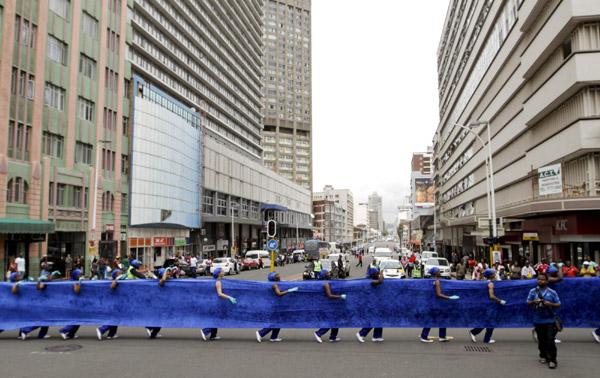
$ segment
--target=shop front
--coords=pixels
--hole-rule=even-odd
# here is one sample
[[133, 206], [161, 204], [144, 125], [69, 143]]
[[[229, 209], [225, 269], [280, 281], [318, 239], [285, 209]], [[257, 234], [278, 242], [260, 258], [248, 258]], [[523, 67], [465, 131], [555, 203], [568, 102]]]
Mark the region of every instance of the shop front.
[[134, 258], [140, 260], [145, 270], [146, 269], [152, 270], [156, 267], [163, 264], [167, 259], [171, 259], [177, 256], [183, 257], [192, 253], [194, 244], [190, 242], [189, 229], [153, 229], [131, 228], [129, 232], [128, 247], [130, 258]]

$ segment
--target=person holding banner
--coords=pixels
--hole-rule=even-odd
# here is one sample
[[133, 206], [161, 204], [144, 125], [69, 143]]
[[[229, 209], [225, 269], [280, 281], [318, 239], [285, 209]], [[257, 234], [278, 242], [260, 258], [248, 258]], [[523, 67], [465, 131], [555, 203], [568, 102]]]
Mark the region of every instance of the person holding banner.
[[[339, 328], [322, 328], [314, 333], [316, 339], [319, 343], [323, 343], [321, 337], [331, 329], [329, 340], [331, 342], [337, 342], [341, 340], [337, 335], [339, 331]], [[330, 285], [327, 281], [323, 286], [326, 294], [330, 299], [341, 299], [346, 300], [346, 294], [339, 295], [335, 295], [331, 293]], [[319, 280], [330, 280], [330, 273], [324, 269], [319, 272], [318, 277]]]
[[[455, 295], [451, 296], [447, 296], [441, 293], [439, 278], [441, 273], [440, 269], [437, 267], [433, 267], [428, 272], [434, 280], [434, 285], [437, 297], [439, 298], [451, 300], [458, 300], [459, 296]], [[431, 343], [434, 341], [428, 337], [431, 328], [423, 328], [420, 338], [421, 342], [426, 343]], [[439, 342], [445, 342], [451, 340], [446, 337], [446, 328], [439, 328]]]
[[[224, 273], [221, 268], [217, 268], [213, 273], [213, 278], [216, 280], [215, 285], [218, 297], [230, 300], [230, 301], [234, 306], [237, 302], [236, 299], [223, 293], [222, 290], [221, 280], [224, 275]], [[218, 328], [205, 328], [201, 330], [201, 335], [204, 341], [207, 341], [207, 336], [210, 335], [209, 340], [219, 340], [221, 337], [217, 336]]]
[[[261, 343], [262, 341], [262, 337], [266, 336], [270, 331], [271, 333], [270, 342], [280, 342], [281, 340], [278, 336], [281, 328], [264, 328], [256, 332], [256, 337], [258, 342]], [[280, 291], [277, 283], [273, 283], [272, 288], [275, 293], [279, 298], [290, 293], [297, 291], [298, 287], [291, 288], [285, 291]], [[280, 275], [275, 271], [268, 274], [268, 281], [275, 282], [280, 282]]]
[[[70, 339], [74, 339], [78, 337], [76, 334], [80, 327], [79, 325], [67, 325], [59, 330], [61, 337], [65, 340]], [[71, 274], [71, 281], [77, 281], [73, 285], [73, 291], [75, 294], [79, 294], [81, 287], [81, 282], [84, 278], [83, 273], [80, 269], [74, 269]]]
[[[377, 269], [372, 268], [368, 270], [366, 278], [371, 280], [370, 284], [372, 288], [383, 283], [384, 278], [382, 273]], [[359, 333], [355, 334], [357, 338], [360, 343], [364, 343], [364, 339], [373, 328], [362, 328]], [[375, 342], [383, 342], [382, 333], [383, 328], [375, 328], [374, 331], [372, 341]]]
[[[498, 299], [494, 294], [494, 286], [493, 282], [496, 278], [496, 272], [492, 269], [488, 269], [484, 271], [483, 275], [488, 282], [488, 290], [489, 298], [495, 301], [503, 306], [506, 304], [506, 301]], [[484, 343], [495, 343], [495, 340], [491, 339], [494, 329], [495, 328], [486, 328], [486, 332], [484, 338]], [[483, 331], [483, 328], [476, 328], [469, 331], [469, 335], [474, 344], [476, 342], [476, 336]]]

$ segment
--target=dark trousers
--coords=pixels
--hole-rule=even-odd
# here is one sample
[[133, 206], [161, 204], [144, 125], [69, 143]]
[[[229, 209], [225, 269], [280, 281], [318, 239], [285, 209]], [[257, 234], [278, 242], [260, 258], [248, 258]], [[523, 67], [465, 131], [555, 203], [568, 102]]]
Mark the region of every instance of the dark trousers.
[[101, 327], [100, 326], [99, 330], [102, 335], [108, 331], [109, 332], [107, 336], [108, 337], [113, 337], [116, 335], [118, 328], [118, 326], [115, 326], [105, 325]]
[[196, 269], [195, 267], [191, 267], [191, 272], [192, 278], [196, 278], [197, 277], [196, 273]]
[[[490, 340], [492, 336], [494, 329], [495, 328], [486, 328], [486, 332], [484, 338], [484, 343], [488, 343]], [[473, 335], [477, 335], [483, 331], [483, 328], [475, 328], [470, 331]]]
[[58, 331], [60, 332], [58, 333], [63, 333], [67, 335], [67, 338], [71, 339], [74, 338], [76, 333], [80, 327], [79, 325], [68, 325]]
[[[428, 339], [429, 331], [430, 333], [431, 328], [425, 328], [422, 330], [421, 337], [423, 339]], [[446, 338], [446, 328], [439, 328], [439, 338]]]
[[146, 327], [149, 332], [150, 330], [150, 338], [156, 338], [161, 329], [161, 327]]
[[[375, 339], [377, 339], [382, 338], [382, 334], [383, 328], [374, 328], [373, 337]], [[359, 332], [360, 336], [362, 337], [366, 337], [368, 334], [373, 328], [362, 328]]]
[[212, 339], [216, 337], [217, 336], [218, 328], [206, 328], [202, 329], [202, 331], [207, 337], [210, 333], [210, 339]]
[[540, 358], [545, 358], [548, 362], [552, 362], [556, 363], [557, 349], [555, 344], [554, 339], [555, 328], [554, 323], [536, 323], [534, 324], [538, 339], [538, 344], [539, 354]]
[[[339, 331], [339, 328], [331, 328], [331, 332], [330, 335], [329, 339], [331, 340], [335, 340]], [[330, 328], [321, 328], [315, 333], [320, 337], [321, 337], [330, 330]]]
[[280, 331], [280, 328], [264, 328], [258, 331], [258, 332], [261, 337], [263, 337], [269, 333], [270, 332], [272, 332], [271, 335], [270, 339], [274, 340], [278, 338], [278, 335]]
[[357, 268], [360, 264], [361, 268], [363, 266], [362, 261], [363, 260], [359, 260], [359, 261], [356, 266]]
[[45, 337], [49, 329], [49, 327], [45, 326], [38, 326], [34, 327], [28, 327], [22, 328], [20, 329], [20, 333], [24, 333], [27, 334], [35, 330], [36, 329], [40, 328], [40, 330], [37, 336], [37, 338], [42, 339]]

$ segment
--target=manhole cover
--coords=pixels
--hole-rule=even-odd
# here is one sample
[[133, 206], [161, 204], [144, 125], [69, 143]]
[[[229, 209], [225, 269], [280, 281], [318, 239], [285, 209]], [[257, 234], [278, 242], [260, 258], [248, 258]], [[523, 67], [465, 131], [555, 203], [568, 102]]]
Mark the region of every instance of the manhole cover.
[[53, 352], [57, 353], [64, 352], [70, 352], [81, 349], [83, 347], [80, 345], [61, 345], [59, 346], [55, 346], [44, 348], [48, 352]]
[[490, 348], [485, 346], [470, 346], [465, 345], [464, 347], [464, 351], [466, 352], [473, 353], [491, 353], [495, 352]]

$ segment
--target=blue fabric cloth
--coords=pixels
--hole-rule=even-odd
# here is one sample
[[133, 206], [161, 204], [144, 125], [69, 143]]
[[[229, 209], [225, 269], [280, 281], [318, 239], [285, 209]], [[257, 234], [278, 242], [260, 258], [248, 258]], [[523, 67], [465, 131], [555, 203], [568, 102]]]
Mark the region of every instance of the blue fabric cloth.
[[[527, 296], [537, 284], [535, 279], [493, 282], [495, 295], [507, 301], [506, 306], [500, 306], [490, 299], [485, 281], [458, 281], [440, 280], [441, 292], [445, 295], [459, 295], [460, 300], [451, 301], [436, 297], [433, 280], [386, 280], [374, 290], [367, 279], [327, 281], [333, 294], [348, 294], [347, 300], [331, 300], [324, 294], [323, 281], [278, 282], [281, 292], [296, 286], [300, 288], [295, 294], [278, 297], [273, 291], [271, 282], [232, 280], [221, 280], [223, 292], [236, 298], [237, 305], [217, 296], [214, 280], [174, 280], [162, 287], [156, 284], [156, 280], [123, 280], [115, 290], [110, 290], [110, 281], [84, 281], [81, 294], [75, 294], [70, 281], [48, 281], [46, 290], [36, 290], [36, 282], [24, 282], [19, 289], [19, 296], [11, 293], [12, 283], [0, 282], [0, 329], [8, 330], [43, 324], [49, 326], [62, 326], [66, 324], [198, 328], [202, 327], [219, 328], [349, 328], [392, 327], [505, 328], [532, 327], [534, 312], [526, 303]], [[588, 299], [600, 297], [600, 278], [566, 278], [552, 286], [562, 300], [560, 315], [565, 327], [595, 329], [600, 327], [600, 302]]]
[[322, 280], [328, 272], [328, 271], [324, 269], [320, 271], [319, 272], [317, 278], [320, 280]]
[[71, 278], [72, 281], [76, 281], [82, 273], [83, 272], [79, 269], [75, 269], [72, 273], [70, 278]]
[[376, 268], [369, 268], [367, 271], [366, 278], [370, 278], [372, 274], [376, 273], [377, 271], [378, 273], [378, 269]]
[[429, 270], [428, 274], [432, 276], [436, 274], [438, 271], [439, 273], [439, 268], [437, 267], [433, 267]]
[[268, 281], [274, 281], [275, 279], [275, 277], [277, 273], [278, 272], [274, 271], [270, 273], [269, 273], [268, 277]]
[[551, 274], [557, 272], [558, 272], [558, 268], [556, 266], [552, 266], [550, 267], [546, 270], [547, 275], [548, 274]]
[[222, 269], [223, 268], [216, 268], [213, 273], [213, 278], [217, 279], [219, 275]]
[[496, 272], [492, 269], [486, 269], [483, 273], [483, 275], [485, 278], [489, 278]]
[[[559, 310], [555, 308], [549, 309], [544, 307], [534, 310], [533, 315], [533, 324], [539, 324], [550, 323], [554, 322], [555, 316], [554, 316]], [[548, 301], [552, 303], [561, 303], [561, 302], [556, 291], [552, 289], [548, 288], [544, 290], [539, 289], [544, 301]], [[527, 302], [540, 298], [536, 288], [531, 289], [527, 298]]]
[[18, 272], [13, 272], [12, 274], [11, 272], [10, 278], [10, 282], [14, 282], [13, 283], [16, 281], [16, 277], [20, 275], [19, 274]]

